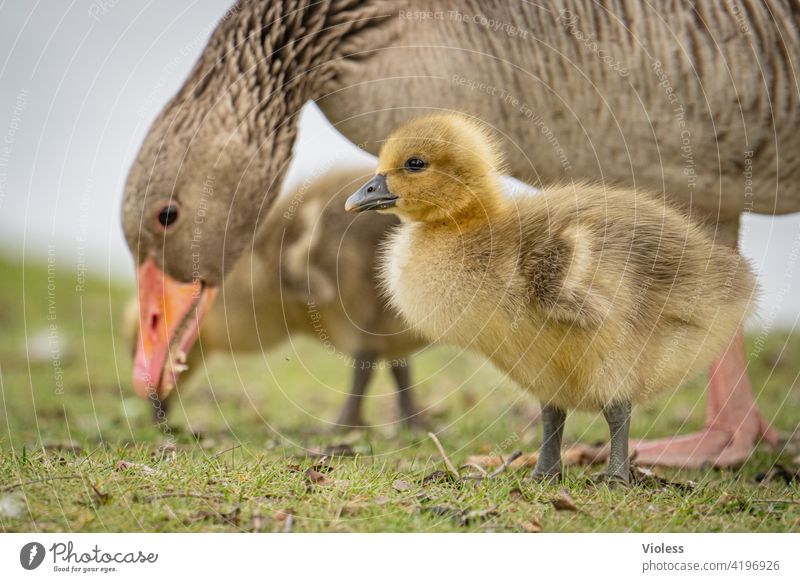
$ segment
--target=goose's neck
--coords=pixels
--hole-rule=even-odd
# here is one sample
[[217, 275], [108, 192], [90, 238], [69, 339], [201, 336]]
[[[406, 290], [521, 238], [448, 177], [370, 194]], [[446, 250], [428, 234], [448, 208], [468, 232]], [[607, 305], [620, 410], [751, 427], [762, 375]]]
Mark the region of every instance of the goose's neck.
[[299, 112], [305, 103], [336, 89], [338, 71], [361, 52], [392, 38], [390, 12], [383, 1], [358, 3], [346, 0], [240, 0], [222, 18], [187, 81], [168, 107], [171, 123], [189, 133], [201, 124], [219, 128], [219, 132], [235, 134], [249, 155], [256, 157], [261, 165], [262, 188], [277, 189], [280, 185], [291, 155]]

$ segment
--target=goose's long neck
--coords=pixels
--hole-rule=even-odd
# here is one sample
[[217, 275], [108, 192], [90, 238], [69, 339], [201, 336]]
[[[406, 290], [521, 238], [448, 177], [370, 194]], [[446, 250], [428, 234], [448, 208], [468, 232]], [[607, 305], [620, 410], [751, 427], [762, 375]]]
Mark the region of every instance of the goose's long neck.
[[164, 112], [171, 126], [189, 135], [202, 124], [220, 128], [220, 132], [236, 132], [238, 137], [259, 160], [263, 188], [277, 189], [286, 170], [296, 134], [297, 115], [305, 103], [335, 89], [338, 70], [357, 54], [375, 44], [375, 34], [390, 37], [385, 31], [389, 13], [384, 2], [360, 2], [349, 0], [239, 0], [225, 15], [213, 33], [207, 46], [183, 87]]

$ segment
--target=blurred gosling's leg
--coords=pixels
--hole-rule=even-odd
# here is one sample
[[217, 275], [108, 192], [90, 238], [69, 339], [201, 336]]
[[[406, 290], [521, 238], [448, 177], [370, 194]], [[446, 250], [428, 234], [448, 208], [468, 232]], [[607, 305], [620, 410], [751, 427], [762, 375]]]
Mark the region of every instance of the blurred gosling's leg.
[[566, 418], [566, 412], [547, 403], [542, 409], [543, 439], [538, 460], [534, 469], [533, 478], [539, 480], [558, 479], [562, 474], [561, 452], [562, 437]]
[[630, 466], [628, 450], [628, 445], [631, 411], [631, 402], [622, 402], [610, 405], [603, 409], [603, 413], [609, 428], [611, 437], [609, 458], [605, 476], [606, 482], [611, 486], [617, 484], [630, 485]]
[[421, 428], [424, 424], [424, 420], [414, 404], [411, 391], [410, 364], [406, 358], [399, 360], [393, 360], [390, 368], [395, 381], [397, 392], [400, 420], [404, 423], [407, 428]]
[[354, 371], [352, 388], [339, 417], [336, 423], [338, 427], [343, 429], [363, 427], [366, 426], [362, 416], [362, 409], [364, 397], [376, 363], [376, 354], [372, 352], [362, 352], [355, 355], [354, 360]]

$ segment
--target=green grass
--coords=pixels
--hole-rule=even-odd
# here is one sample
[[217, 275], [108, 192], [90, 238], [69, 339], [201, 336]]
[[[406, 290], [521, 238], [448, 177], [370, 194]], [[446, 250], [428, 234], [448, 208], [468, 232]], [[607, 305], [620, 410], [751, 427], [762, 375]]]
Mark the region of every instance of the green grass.
[[[792, 464], [791, 456], [760, 449], [744, 467], [735, 471], [658, 471], [673, 484], [645, 483], [621, 492], [595, 486], [588, 477], [600, 467], [571, 467], [564, 483], [579, 511], [557, 511], [550, 501], [559, 489], [529, 482], [524, 471], [506, 471], [492, 480], [455, 482], [436, 472], [446, 469], [430, 438], [396, 429], [392, 386], [385, 370], [379, 371], [366, 412], [375, 429], [342, 436], [327, 432], [346, 391], [351, 369], [310, 340], [298, 340], [263, 356], [211, 357], [181, 390], [170, 414], [173, 433], [154, 426], [149, 405], [135, 398], [130, 387], [130, 355], [120, 333], [123, 305], [131, 290], [92, 279], [77, 293], [75, 273], [48, 270], [0, 261], [0, 531], [269, 531], [380, 532], [523, 531], [535, 521], [543, 531], [800, 531], [800, 485], [779, 480], [760, 484], [755, 477], [778, 463]], [[534, 451], [540, 439], [535, 403], [476, 356], [444, 348], [428, 349], [412, 362], [417, 395], [449, 456], [459, 465], [472, 453]], [[770, 334], [750, 369], [763, 412], [784, 430], [796, 426], [800, 404], [795, 357], [800, 351], [800, 336]], [[634, 413], [633, 436], [664, 436], [701, 427], [704, 399], [700, 380]], [[589, 443], [606, 439], [605, 425], [592, 415], [576, 414], [568, 419], [567, 440]], [[322, 459], [312, 453], [344, 442], [352, 455]], [[54, 324], [61, 339], [58, 370], [50, 353], [49, 326]], [[322, 483], [311, 483], [309, 469], [323, 474]], [[691, 490], [678, 485], [693, 480]]]

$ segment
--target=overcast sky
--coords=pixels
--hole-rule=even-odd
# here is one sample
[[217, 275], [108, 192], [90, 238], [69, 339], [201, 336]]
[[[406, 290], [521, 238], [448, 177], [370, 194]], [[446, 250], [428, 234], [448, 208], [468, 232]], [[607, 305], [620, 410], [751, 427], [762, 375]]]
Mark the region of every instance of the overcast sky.
[[[151, 121], [179, 86], [204, 45], [216, 21], [232, 2], [224, 0], [117, 1], [113, 0], [0, 1], [0, 253], [37, 261], [54, 252], [61, 266], [84, 262], [92, 271], [132, 279], [132, 263], [121, 233], [119, 209], [126, 174]], [[746, 217], [742, 248], [758, 270], [765, 290], [760, 311], [762, 323], [775, 319], [785, 327], [793, 327], [800, 312], [800, 269], [795, 270], [787, 258], [800, 244], [800, 216], [783, 217]], [[288, 186], [299, 181], [314, 166], [349, 148], [355, 161], [366, 156], [340, 137], [313, 106], [305, 109]]]

